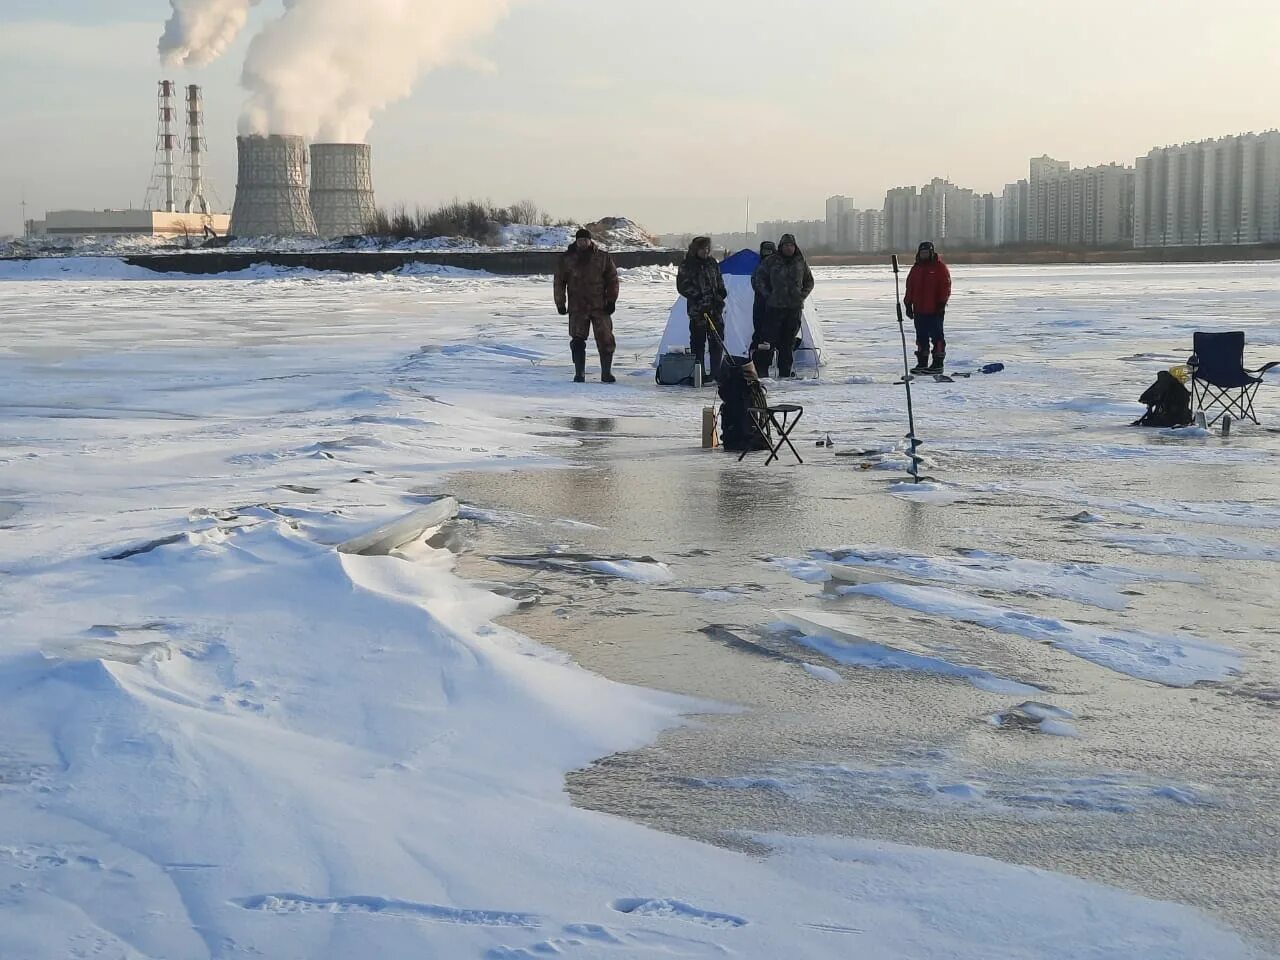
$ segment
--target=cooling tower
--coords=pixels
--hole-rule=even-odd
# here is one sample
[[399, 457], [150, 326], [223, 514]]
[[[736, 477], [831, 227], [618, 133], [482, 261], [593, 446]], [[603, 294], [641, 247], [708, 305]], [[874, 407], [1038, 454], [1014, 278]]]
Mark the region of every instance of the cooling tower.
[[313, 145], [311, 149], [311, 184], [310, 199], [319, 235], [328, 238], [367, 233], [376, 213], [371, 171], [371, 147], [366, 144], [328, 143]]
[[313, 236], [317, 233], [307, 191], [307, 149], [301, 137], [273, 135], [265, 136], [238, 136], [238, 182], [231, 223], [231, 233], [238, 237], [277, 236]]

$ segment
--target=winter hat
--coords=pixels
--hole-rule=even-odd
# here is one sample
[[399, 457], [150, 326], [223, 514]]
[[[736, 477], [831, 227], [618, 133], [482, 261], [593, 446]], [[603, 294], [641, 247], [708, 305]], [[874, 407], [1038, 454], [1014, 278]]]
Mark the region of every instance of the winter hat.
[[761, 257], [766, 257], [776, 252], [776, 246], [774, 242], [765, 240], [760, 245], [759, 253]]
[[793, 234], [787, 233], [788, 234], [783, 234], [779, 242], [779, 247], [789, 244], [796, 246], [796, 239]]
[[920, 259], [922, 255], [928, 255], [931, 257], [936, 253], [934, 245], [931, 241], [925, 241], [921, 243], [920, 242], [917, 253], [917, 259]]
[[593, 239], [591, 232], [584, 227], [578, 230], [575, 235], [575, 239]]

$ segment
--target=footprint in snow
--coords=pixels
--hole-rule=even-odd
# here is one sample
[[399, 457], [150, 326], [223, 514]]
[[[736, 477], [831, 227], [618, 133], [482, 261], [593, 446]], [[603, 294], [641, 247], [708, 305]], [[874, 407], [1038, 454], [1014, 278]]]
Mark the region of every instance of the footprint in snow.
[[691, 958], [721, 958], [729, 952], [725, 947], [715, 942], [683, 937], [659, 931], [644, 929], [614, 930], [600, 924], [588, 923], [575, 923], [564, 926], [561, 937], [548, 939], [522, 947], [505, 945], [491, 949], [485, 955], [485, 960], [536, 960], [540, 958], [571, 955], [596, 957], [607, 955], [600, 951], [626, 950], [625, 956], [637, 956], [637, 951], [662, 955]]
[[335, 914], [360, 913], [457, 925], [536, 928], [542, 921], [535, 915], [515, 912], [458, 908], [378, 897], [356, 896], [333, 898], [318, 898], [292, 893], [261, 894], [260, 895], [233, 900], [234, 904], [246, 910], [282, 915], [314, 913]]
[[78, 854], [73, 851], [41, 844], [23, 846], [0, 846], [0, 866], [6, 866], [29, 872], [39, 872], [64, 869], [85, 871], [132, 879], [133, 875], [122, 869], [109, 867], [97, 858]]
[[612, 908], [617, 912], [629, 915], [681, 920], [718, 928], [738, 928], [748, 925], [748, 920], [734, 915], [704, 910], [679, 900], [663, 898], [625, 898], [613, 901]]

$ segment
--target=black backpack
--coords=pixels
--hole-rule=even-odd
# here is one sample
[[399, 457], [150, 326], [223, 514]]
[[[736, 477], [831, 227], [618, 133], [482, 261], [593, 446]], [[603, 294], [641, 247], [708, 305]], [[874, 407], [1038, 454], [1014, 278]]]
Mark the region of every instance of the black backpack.
[[768, 405], [762, 385], [756, 380], [747, 380], [742, 368], [749, 358], [727, 358], [719, 370], [718, 393], [721, 400], [721, 443], [724, 450], [735, 452], [750, 450], [769, 449], [769, 444], [766, 438], [770, 433], [769, 420], [765, 418], [759, 422], [760, 430], [753, 423], [754, 416], [750, 411], [751, 407], [762, 408]]
[[1192, 423], [1191, 396], [1186, 387], [1168, 371], [1160, 371], [1154, 384], [1145, 391], [1138, 400], [1147, 405], [1147, 412], [1132, 425], [1151, 427], [1170, 427], [1185, 426]]

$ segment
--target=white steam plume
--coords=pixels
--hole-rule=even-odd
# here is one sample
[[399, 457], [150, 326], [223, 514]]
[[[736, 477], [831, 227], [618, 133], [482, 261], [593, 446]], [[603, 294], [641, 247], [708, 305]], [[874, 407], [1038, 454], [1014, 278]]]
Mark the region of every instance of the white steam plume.
[[172, 12], [159, 43], [159, 52], [165, 65], [197, 67], [207, 65], [222, 55], [244, 28], [250, 7], [256, 5], [260, 0], [170, 0]]
[[410, 94], [421, 75], [434, 68], [451, 63], [475, 63], [469, 43], [491, 30], [507, 13], [510, 0], [284, 0], [285, 13], [270, 23], [252, 40], [241, 82], [251, 95], [241, 120], [242, 134], [296, 134], [321, 142], [363, 142], [378, 111]]

